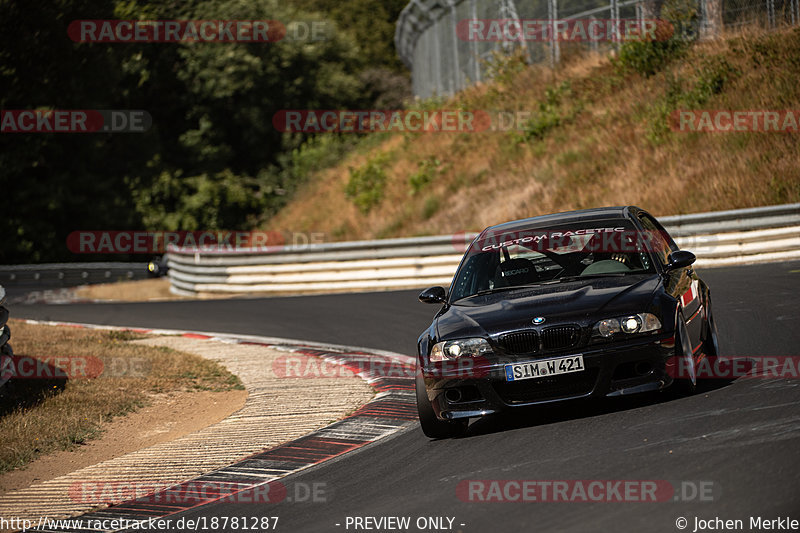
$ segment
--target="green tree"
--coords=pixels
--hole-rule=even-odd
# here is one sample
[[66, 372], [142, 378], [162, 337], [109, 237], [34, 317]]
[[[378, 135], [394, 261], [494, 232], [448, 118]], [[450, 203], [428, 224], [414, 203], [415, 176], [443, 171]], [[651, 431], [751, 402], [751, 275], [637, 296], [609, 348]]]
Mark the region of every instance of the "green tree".
[[10, 239], [0, 251], [1, 263], [87, 259], [69, 254], [65, 238], [71, 231], [85, 229], [247, 229], [278, 208], [303, 176], [300, 146], [312, 147], [313, 159], [321, 162], [320, 145], [308, 144], [308, 136], [279, 133], [272, 125], [272, 117], [278, 110], [317, 108], [328, 109], [366, 107], [392, 89], [380, 76], [364, 75], [374, 61], [391, 63], [388, 56], [362, 39], [365, 22], [341, 29], [334, 27], [328, 39], [305, 42], [286, 40], [270, 43], [75, 43], [68, 38], [67, 27], [75, 19], [265, 19], [287, 21], [332, 21], [347, 25], [355, 14], [330, 3], [339, 18], [319, 9], [312, 13], [272, 0], [197, 0], [151, 4], [127, 0], [0, 0], [0, 106], [4, 109], [144, 109], [153, 117], [152, 129], [142, 134], [0, 134], [0, 185], [11, 202], [7, 202], [0, 229]]

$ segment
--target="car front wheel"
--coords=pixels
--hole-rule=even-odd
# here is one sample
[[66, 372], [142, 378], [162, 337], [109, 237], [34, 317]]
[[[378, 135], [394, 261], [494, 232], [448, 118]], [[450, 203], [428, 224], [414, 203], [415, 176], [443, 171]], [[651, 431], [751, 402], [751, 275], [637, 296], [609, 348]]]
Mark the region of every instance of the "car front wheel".
[[416, 377], [416, 397], [418, 413], [421, 426], [423, 433], [430, 438], [437, 439], [454, 438], [462, 435], [466, 432], [468, 425], [468, 419], [464, 419], [451, 421], [444, 421], [437, 418], [428, 398], [422, 373], [418, 371]]

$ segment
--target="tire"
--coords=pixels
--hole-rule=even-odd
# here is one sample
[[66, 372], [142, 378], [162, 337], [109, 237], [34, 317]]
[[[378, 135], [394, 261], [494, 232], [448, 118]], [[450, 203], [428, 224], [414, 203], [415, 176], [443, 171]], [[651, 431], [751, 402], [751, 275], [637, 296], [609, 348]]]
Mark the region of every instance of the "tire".
[[690, 395], [694, 393], [696, 389], [697, 380], [696, 375], [696, 365], [693, 352], [686, 325], [683, 316], [679, 315], [676, 322], [675, 349], [675, 354], [676, 362], [685, 366], [688, 371], [688, 377], [680, 377], [675, 379], [674, 385], [678, 393], [682, 395]]
[[452, 421], [444, 421], [437, 418], [428, 398], [423, 377], [421, 372], [417, 372], [416, 381], [416, 399], [419, 419], [423, 433], [430, 438], [435, 439], [440, 439], [453, 438], [461, 436], [466, 432], [468, 425], [468, 419], [464, 419]]
[[13, 357], [13, 352], [11, 349], [10, 345], [6, 344], [0, 348], [0, 390], [7, 388], [7, 383], [10, 379], [10, 375], [4, 376], [4, 371], [8, 364], [7, 358]]

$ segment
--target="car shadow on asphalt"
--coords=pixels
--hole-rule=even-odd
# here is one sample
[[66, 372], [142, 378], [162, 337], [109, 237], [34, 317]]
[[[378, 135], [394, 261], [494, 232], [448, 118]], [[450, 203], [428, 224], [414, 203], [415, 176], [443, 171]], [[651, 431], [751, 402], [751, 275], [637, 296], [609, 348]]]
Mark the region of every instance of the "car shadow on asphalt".
[[[670, 387], [662, 391], [638, 394], [626, 397], [577, 400], [555, 404], [521, 408], [484, 417], [471, 423], [466, 433], [461, 438], [467, 438], [518, 429], [541, 426], [593, 417], [676, 401], [691, 397], [680, 393]], [[734, 380], [723, 379], [699, 380], [694, 395], [706, 394], [729, 386]]]

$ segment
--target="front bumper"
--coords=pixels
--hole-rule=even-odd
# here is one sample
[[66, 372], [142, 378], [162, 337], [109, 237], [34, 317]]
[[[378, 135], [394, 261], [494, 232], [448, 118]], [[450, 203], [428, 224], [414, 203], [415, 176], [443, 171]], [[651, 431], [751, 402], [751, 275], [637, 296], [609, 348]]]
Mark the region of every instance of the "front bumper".
[[[673, 379], [666, 370], [667, 361], [674, 355], [674, 337], [660, 335], [611, 343], [592, 345], [566, 352], [510, 360], [485, 361], [466, 372], [461, 369], [443, 369], [435, 364], [423, 369], [427, 395], [438, 418], [446, 420], [481, 416], [510, 409], [592, 397], [614, 397], [662, 389], [670, 385]], [[510, 382], [506, 381], [504, 368], [506, 364], [563, 357], [582, 354], [586, 369], [580, 372]]]

